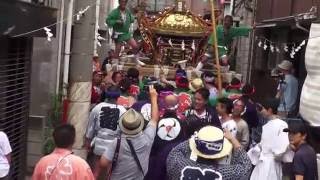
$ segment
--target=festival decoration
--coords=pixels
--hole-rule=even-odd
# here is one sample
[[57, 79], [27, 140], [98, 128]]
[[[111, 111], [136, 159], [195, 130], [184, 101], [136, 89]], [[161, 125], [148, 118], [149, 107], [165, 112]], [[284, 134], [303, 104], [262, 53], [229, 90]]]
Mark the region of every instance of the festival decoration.
[[87, 10], [88, 12], [88, 9], [92, 6], [87, 6], [86, 8], [82, 10], [81, 8], [80, 11], [77, 13], [76, 13], [75, 17], [76, 15], [76, 19], [78, 22]]
[[[106, 39], [102, 37], [101, 36], [97, 30], [96, 35], [96, 42], [99, 47], [101, 47], [101, 41], [105, 41]], [[96, 28], [99, 29], [99, 26]]]
[[10, 27], [4, 32], [3, 31], [3, 35], [7, 35], [11, 33], [15, 28], [17, 26], [14, 25]]
[[51, 39], [53, 36], [52, 32], [51, 34], [51, 29], [50, 29], [46, 27], [42, 28], [44, 29], [47, 36], [47, 41], [51, 42]]
[[185, 44], [184, 39], [181, 44], [181, 48], [183, 52], [185, 49]]
[[[289, 53], [290, 58], [294, 59], [295, 55], [302, 49], [302, 47], [306, 45], [306, 41], [308, 40], [304, 40], [298, 45], [300, 46], [296, 46], [296, 43], [279, 43], [271, 41], [268, 39], [264, 37], [256, 37], [257, 42], [258, 41], [257, 45], [259, 48], [263, 48], [264, 52], [265, 51], [269, 49], [271, 53], [281, 53], [281, 49], [278, 47], [283, 47], [284, 54], [285, 53]], [[264, 43], [261, 42], [265, 41], [264, 42]], [[315, 38], [317, 37], [312, 37]]]
[[[55, 22], [57, 23], [50, 24], [46, 26], [26, 32], [19, 34], [11, 35], [11, 37], [15, 38], [23, 36], [34, 33], [39, 31], [44, 30], [47, 35], [47, 40], [50, 41], [53, 36], [53, 34], [49, 28], [50, 27], [52, 27], [58, 24], [64, 23], [64, 22], [68, 21], [68, 18], [66, 18], [61, 21]], [[82, 10], [81, 8], [80, 11], [74, 14], [73, 17], [76, 17], [77, 20], [81, 20], [80, 19], [84, 14], [87, 11], [92, 7], [93, 7], [97, 4], [95, 3], [88, 6]], [[5, 33], [5, 35], [10, 35], [11, 31], [15, 28], [15, 26], [11, 26]]]
[[193, 39], [192, 43], [191, 48], [194, 52], [196, 48], [195, 47], [195, 41]]
[[173, 47], [173, 44], [171, 39], [170, 38], [168, 42], [171, 47]]

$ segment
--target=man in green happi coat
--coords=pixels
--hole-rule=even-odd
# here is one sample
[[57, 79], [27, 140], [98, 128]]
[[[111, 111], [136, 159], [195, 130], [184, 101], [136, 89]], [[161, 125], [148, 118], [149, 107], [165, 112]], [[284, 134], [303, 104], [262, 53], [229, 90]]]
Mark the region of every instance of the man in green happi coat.
[[[131, 24], [134, 23], [135, 18], [133, 15], [126, 7], [128, 0], [119, 0], [119, 7], [111, 11], [111, 13], [107, 16], [106, 21], [107, 25], [112, 28], [113, 28], [113, 37], [112, 37], [115, 41], [116, 46], [115, 49], [115, 53], [118, 58], [121, 50], [121, 47], [125, 41], [127, 43], [133, 48], [134, 54], [137, 54], [139, 50], [138, 44], [137, 43], [133, 37], [132, 34], [129, 29], [130, 29]], [[137, 62], [141, 65], [142, 65], [142, 61], [141, 63], [137, 58]]]
[[[230, 60], [230, 55], [232, 55], [232, 45], [233, 41], [236, 37], [245, 36], [247, 37], [252, 29], [251, 27], [242, 26], [238, 27], [234, 27], [233, 24], [233, 17], [229, 15], [226, 15], [223, 22], [223, 25], [218, 25], [216, 28], [217, 38], [218, 50], [218, 54], [222, 65], [228, 65]], [[212, 33], [209, 39], [208, 44], [210, 47], [214, 44], [214, 37]]]

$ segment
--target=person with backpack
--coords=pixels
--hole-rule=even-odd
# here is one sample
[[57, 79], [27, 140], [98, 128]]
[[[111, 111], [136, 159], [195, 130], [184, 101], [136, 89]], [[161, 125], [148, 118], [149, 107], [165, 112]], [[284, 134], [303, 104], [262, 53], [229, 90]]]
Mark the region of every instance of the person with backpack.
[[118, 128], [118, 123], [120, 116], [126, 112], [126, 108], [116, 103], [117, 100], [121, 94], [120, 89], [116, 86], [112, 86], [108, 88], [105, 94], [106, 98], [104, 102], [100, 103], [94, 107], [90, 113], [85, 138], [85, 146], [89, 153], [91, 149], [93, 149], [94, 159], [93, 172], [96, 178], [100, 173], [99, 160], [109, 142], [110, 142], [117, 137], [120, 131], [119, 126]]
[[108, 179], [115, 180], [125, 180], [129, 179], [142, 180], [148, 171], [149, 158], [153, 142], [155, 138], [156, 134], [157, 126], [159, 118], [159, 113], [157, 101], [157, 93], [153, 86], [149, 86], [149, 90], [151, 105], [151, 119], [143, 131], [145, 121], [142, 115], [133, 109], [130, 109], [120, 117], [119, 122], [119, 127], [121, 131], [120, 136], [115, 139], [105, 147], [105, 151], [102, 156], [100, 161], [100, 165], [103, 169], [107, 171], [107, 175]]

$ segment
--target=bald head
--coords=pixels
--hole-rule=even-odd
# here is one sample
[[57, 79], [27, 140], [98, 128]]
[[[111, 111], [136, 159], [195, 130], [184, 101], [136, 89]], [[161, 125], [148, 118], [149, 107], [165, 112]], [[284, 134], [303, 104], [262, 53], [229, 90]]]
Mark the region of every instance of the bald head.
[[176, 106], [178, 104], [178, 100], [176, 96], [174, 95], [169, 95], [165, 97], [165, 101], [166, 107], [170, 108]]

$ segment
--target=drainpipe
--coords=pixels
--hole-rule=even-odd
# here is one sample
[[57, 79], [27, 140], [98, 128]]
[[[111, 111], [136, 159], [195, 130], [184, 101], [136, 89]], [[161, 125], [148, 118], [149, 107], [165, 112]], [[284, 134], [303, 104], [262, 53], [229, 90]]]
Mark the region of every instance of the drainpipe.
[[63, 95], [66, 100], [67, 97], [67, 92], [69, 76], [69, 69], [70, 57], [71, 39], [71, 35], [73, 19], [73, 10], [74, 0], [69, 0], [68, 11], [67, 23], [66, 30], [65, 43], [64, 62], [63, 81]]
[[62, 49], [63, 37], [63, 30], [64, 22], [63, 24], [64, 14], [64, 0], [61, 0], [60, 9], [60, 15], [59, 22], [62, 22], [59, 25], [59, 32], [58, 49], [57, 65], [56, 78], [56, 89], [55, 93], [58, 94], [59, 94], [60, 86], [60, 82], [61, 64]]
[[71, 54], [70, 50], [71, 46], [71, 35], [73, 20], [73, 12], [74, 0], [69, 0], [68, 8], [67, 21], [66, 31], [65, 40], [64, 60], [63, 73], [63, 85], [62, 83], [63, 89], [63, 93], [62, 91], [63, 99], [63, 107], [62, 122], [65, 123], [67, 122], [68, 116], [68, 112], [69, 102], [67, 96], [68, 98], [68, 93], [69, 75], [70, 53]]

